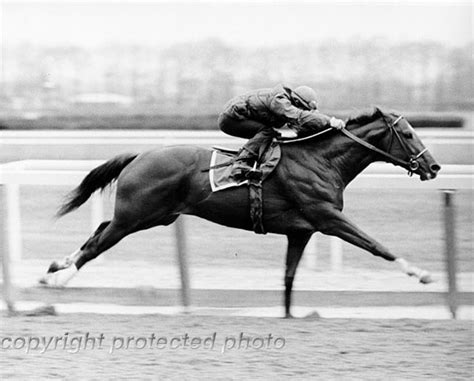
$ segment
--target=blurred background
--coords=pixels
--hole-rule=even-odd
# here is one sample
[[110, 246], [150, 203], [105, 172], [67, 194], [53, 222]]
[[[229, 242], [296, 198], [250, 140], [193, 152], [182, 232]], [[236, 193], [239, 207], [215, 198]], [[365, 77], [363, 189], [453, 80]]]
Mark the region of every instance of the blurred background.
[[23, 1], [3, 1], [1, 9], [2, 55], [0, 85], [0, 128], [186, 128], [215, 129], [217, 115], [227, 100], [248, 90], [283, 83], [294, 86], [304, 84], [314, 87], [320, 95], [321, 110], [337, 114], [374, 104], [409, 112], [452, 112], [468, 120], [474, 107], [472, 81], [473, 75], [472, 2], [417, 1], [379, 2], [263, 1], [177, 2], [155, 1], [136, 2], [90, 1], [75, 2]]

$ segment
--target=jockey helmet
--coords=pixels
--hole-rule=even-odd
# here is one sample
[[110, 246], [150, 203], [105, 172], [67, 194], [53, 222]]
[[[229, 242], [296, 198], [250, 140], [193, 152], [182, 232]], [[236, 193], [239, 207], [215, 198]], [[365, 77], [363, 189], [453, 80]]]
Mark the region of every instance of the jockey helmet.
[[296, 106], [299, 106], [307, 110], [317, 110], [317, 96], [315, 91], [311, 88], [307, 86], [300, 86], [293, 90], [292, 89], [291, 97]]

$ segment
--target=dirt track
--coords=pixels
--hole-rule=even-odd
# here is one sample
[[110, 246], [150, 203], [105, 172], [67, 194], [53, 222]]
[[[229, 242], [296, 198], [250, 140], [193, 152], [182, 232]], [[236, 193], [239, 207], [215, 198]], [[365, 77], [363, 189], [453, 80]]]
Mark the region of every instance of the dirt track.
[[[203, 379], [207, 377], [214, 379], [279, 379], [292, 377], [299, 379], [470, 379], [473, 369], [472, 323], [463, 321], [381, 320], [296, 320], [202, 316], [128, 316], [75, 314], [71, 315], [32, 317], [1, 317], [0, 339], [7, 337], [62, 336], [68, 331], [68, 347], [63, 349], [63, 339], [54, 350], [52, 346], [44, 353], [40, 353], [41, 346], [27, 354], [24, 350], [0, 350], [0, 379], [7, 379], [161, 379]], [[238, 337], [241, 332], [252, 340], [256, 338], [255, 346], [265, 345], [263, 349], [244, 349], [246, 342], [242, 341], [242, 349], [238, 350]], [[207, 338], [216, 332], [213, 350], [209, 340], [198, 349], [189, 348], [191, 337]], [[97, 339], [95, 348], [84, 349], [84, 336], [87, 332]], [[129, 350], [119, 349], [126, 336], [133, 336]], [[158, 349], [155, 344], [159, 337], [167, 338], [166, 348]], [[173, 342], [179, 349], [170, 349], [170, 340], [176, 336], [182, 340]], [[189, 336], [187, 349], [183, 347], [186, 332]], [[101, 332], [104, 336], [100, 350], [98, 338]], [[76, 353], [78, 341], [82, 337], [82, 348]], [[157, 337], [149, 349], [151, 333]], [[278, 337], [286, 339], [283, 348], [277, 350], [283, 343]], [[110, 354], [112, 343], [118, 349]], [[134, 346], [146, 345], [146, 349], [138, 349]], [[15, 345], [22, 346], [22, 340], [18, 339]], [[224, 343], [229, 349], [222, 353]], [[268, 334], [273, 335], [269, 346]], [[38, 345], [32, 340], [31, 348]], [[230, 337], [236, 337], [235, 345]]]

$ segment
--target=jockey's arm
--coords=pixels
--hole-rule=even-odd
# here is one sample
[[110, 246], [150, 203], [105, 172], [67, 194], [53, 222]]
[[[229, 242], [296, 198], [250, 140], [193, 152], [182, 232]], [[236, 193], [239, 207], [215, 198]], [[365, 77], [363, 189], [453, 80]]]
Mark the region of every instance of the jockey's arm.
[[331, 127], [331, 118], [328, 116], [317, 111], [304, 111], [299, 124], [293, 127], [297, 130], [298, 134], [302, 134], [315, 133], [327, 128]]
[[285, 118], [288, 124], [292, 125], [296, 125], [300, 124], [300, 120], [304, 111], [294, 106], [286, 96], [282, 93], [275, 96], [272, 100], [270, 104], [270, 108], [273, 113], [281, 117]]
[[334, 117], [330, 117], [315, 110], [316, 111], [305, 111], [304, 117], [302, 116], [301, 124], [294, 127], [300, 135], [300, 133], [306, 134], [311, 133], [316, 133], [322, 130], [330, 127], [339, 130], [345, 127], [345, 122], [342, 120]]
[[339, 128], [345, 123], [338, 119], [323, 114], [316, 110], [312, 111], [303, 110], [293, 106], [289, 99], [282, 94], [274, 97], [270, 105], [273, 112], [278, 115], [283, 116], [287, 121], [288, 126], [293, 129], [299, 134], [305, 134], [314, 132], [318, 132], [326, 128], [332, 127]]

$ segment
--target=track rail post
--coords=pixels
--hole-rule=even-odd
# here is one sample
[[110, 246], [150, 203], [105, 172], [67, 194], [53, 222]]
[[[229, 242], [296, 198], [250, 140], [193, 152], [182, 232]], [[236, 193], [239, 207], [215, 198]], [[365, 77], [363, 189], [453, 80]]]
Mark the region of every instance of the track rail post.
[[343, 260], [342, 241], [337, 237], [331, 236], [330, 239], [331, 262], [331, 270], [335, 272], [339, 272], [342, 271], [343, 265]]
[[0, 184], [0, 199], [4, 204], [3, 212], [0, 216], [0, 254], [2, 258], [3, 296], [6, 305], [9, 313], [14, 313], [15, 311], [13, 297], [13, 289], [11, 273], [11, 267], [12, 265], [10, 255], [10, 247], [8, 237], [9, 232], [7, 230], [7, 219], [6, 210], [8, 206], [7, 203], [6, 187], [4, 184]]
[[304, 263], [306, 267], [312, 270], [316, 270], [317, 268], [318, 245], [318, 237], [316, 232], [315, 234], [313, 234], [306, 247], [304, 253], [305, 262]]
[[8, 243], [8, 250], [11, 261], [16, 263], [21, 261], [22, 253], [21, 221], [20, 200], [20, 185], [15, 183], [11, 183], [4, 185], [5, 191], [4, 199], [5, 201], [7, 221], [5, 222], [8, 233], [6, 239]]
[[[93, 193], [91, 197], [91, 216], [90, 220], [91, 224], [91, 233], [94, 233], [98, 227], [104, 220], [104, 204], [103, 193], [97, 191], [97, 192]], [[96, 258], [96, 262], [102, 263], [107, 256], [105, 255], [101, 255]]]
[[448, 280], [448, 286], [447, 303], [453, 318], [456, 319], [458, 306], [457, 293], [456, 268], [456, 248], [455, 225], [455, 208], [453, 200], [455, 192], [454, 190], [442, 190], [443, 194], [444, 212], [445, 238], [445, 257]]
[[190, 305], [190, 293], [188, 263], [187, 264], [186, 247], [185, 228], [184, 226], [183, 215], [176, 220], [175, 225], [176, 243], [178, 263], [180, 273], [181, 287], [181, 295], [182, 305], [186, 313]]

